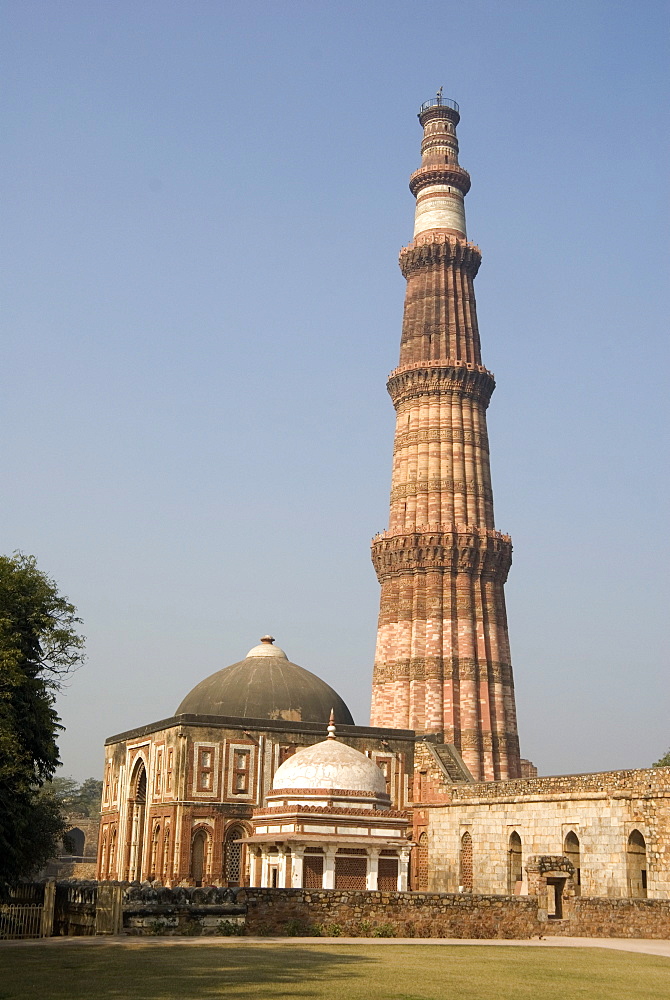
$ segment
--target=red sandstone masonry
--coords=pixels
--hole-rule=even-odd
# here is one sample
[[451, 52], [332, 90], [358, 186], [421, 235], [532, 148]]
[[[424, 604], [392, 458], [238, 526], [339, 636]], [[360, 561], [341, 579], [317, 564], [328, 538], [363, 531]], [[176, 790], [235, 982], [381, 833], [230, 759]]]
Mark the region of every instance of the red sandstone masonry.
[[482, 363], [473, 284], [481, 258], [478, 248], [466, 240], [464, 219], [455, 206], [439, 208], [446, 197], [461, 201], [470, 184], [468, 174], [458, 165], [457, 110], [446, 104], [422, 110], [422, 167], [412, 175], [411, 188], [418, 197], [416, 238], [399, 256], [407, 285], [399, 365], [389, 378], [388, 387], [397, 415], [388, 531], [373, 541], [373, 560], [382, 589], [373, 682], [372, 723], [430, 733], [456, 745], [475, 778], [486, 781], [519, 776], [520, 763], [503, 587], [511, 560], [511, 541], [495, 531], [485, 410], [496, 383]]

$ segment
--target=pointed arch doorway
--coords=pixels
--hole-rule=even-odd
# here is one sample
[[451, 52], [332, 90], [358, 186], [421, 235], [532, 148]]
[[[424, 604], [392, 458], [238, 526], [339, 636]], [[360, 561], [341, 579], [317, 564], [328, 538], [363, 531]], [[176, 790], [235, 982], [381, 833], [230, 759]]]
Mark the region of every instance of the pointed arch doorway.
[[145, 816], [147, 792], [147, 779], [146, 768], [143, 760], [139, 759], [136, 763], [133, 771], [130, 785], [131, 793], [129, 800], [129, 810], [130, 841], [128, 876], [129, 881], [142, 881], [143, 854], [145, 827]]

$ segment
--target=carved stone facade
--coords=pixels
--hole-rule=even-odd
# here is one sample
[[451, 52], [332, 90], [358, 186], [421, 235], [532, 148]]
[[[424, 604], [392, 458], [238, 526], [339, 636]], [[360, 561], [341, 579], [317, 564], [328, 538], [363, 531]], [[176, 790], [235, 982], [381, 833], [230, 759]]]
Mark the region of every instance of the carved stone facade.
[[250, 885], [271, 888], [304, 888], [398, 891], [407, 891], [410, 850], [407, 839], [409, 813], [392, 808], [384, 775], [371, 759], [346, 743], [335, 738], [335, 727], [331, 720], [328, 739], [299, 751], [283, 763], [276, 772], [264, 807], [253, 812], [253, 835], [244, 840], [252, 855]]
[[[248, 850], [238, 842], [252, 833], [252, 812], [263, 805], [277, 767], [299, 748], [322, 741], [325, 726], [312, 723], [182, 715], [107, 739], [98, 857], [98, 878], [127, 881], [158, 880], [165, 885], [248, 885], [250, 875]], [[341, 725], [340, 737], [374, 761], [383, 772], [391, 801], [396, 809], [405, 809], [409, 799], [413, 756], [413, 733]]]
[[482, 363], [473, 282], [481, 261], [479, 249], [467, 241], [463, 200], [470, 186], [469, 176], [458, 163], [457, 106], [441, 99], [423, 108], [419, 116], [424, 132], [421, 167], [411, 177], [410, 188], [417, 199], [414, 242], [400, 253], [400, 265], [407, 284], [399, 366], [389, 377], [388, 387], [397, 415], [388, 529], [373, 540], [372, 559], [382, 588], [373, 684], [372, 724], [427, 732], [456, 747], [476, 779], [489, 780], [518, 777], [521, 773], [512, 675], [503, 587], [511, 564], [511, 539], [495, 530], [485, 411], [496, 383]]

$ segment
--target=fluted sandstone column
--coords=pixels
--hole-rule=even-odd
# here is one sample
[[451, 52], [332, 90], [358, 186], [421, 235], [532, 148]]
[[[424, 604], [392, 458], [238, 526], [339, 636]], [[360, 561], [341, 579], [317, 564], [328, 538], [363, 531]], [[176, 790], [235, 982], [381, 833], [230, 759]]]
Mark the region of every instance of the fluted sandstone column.
[[458, 163], [458, 106], [439, 97], [422, 108], [419, 118], [424, 130], [421, 167], [411, 176], [410, 187], [416, 199], [414, 240], [400, 255], [400, 265], [407, 284], [399, 367], [389, 376], [388, 387], [397, 415], [388, 530], [373, 540], [372, 557], [382, 589], [373, 685], [372, 725], [415, 729], [456, 745], [476, 779], [490, 780], [520, 776], [519, 752], [503, 586], [511, 563], [511, 538], [495, 531], [485, 411], [496, 383], [482, 363], [473, 282], [482, 259], [478, 248], [467, 241], [464, 202], [471, 178]]

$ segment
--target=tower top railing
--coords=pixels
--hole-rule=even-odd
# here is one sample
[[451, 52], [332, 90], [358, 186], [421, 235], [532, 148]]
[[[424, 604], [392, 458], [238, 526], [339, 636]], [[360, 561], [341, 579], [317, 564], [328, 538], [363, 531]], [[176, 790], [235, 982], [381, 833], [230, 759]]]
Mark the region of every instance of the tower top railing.
[[422, 103], [420, 110], [420, 114], [429, 109], [435, 107], [447, 107], [457, 112], [460, 110], [457, 102], [439, 95], [438, 96]]

